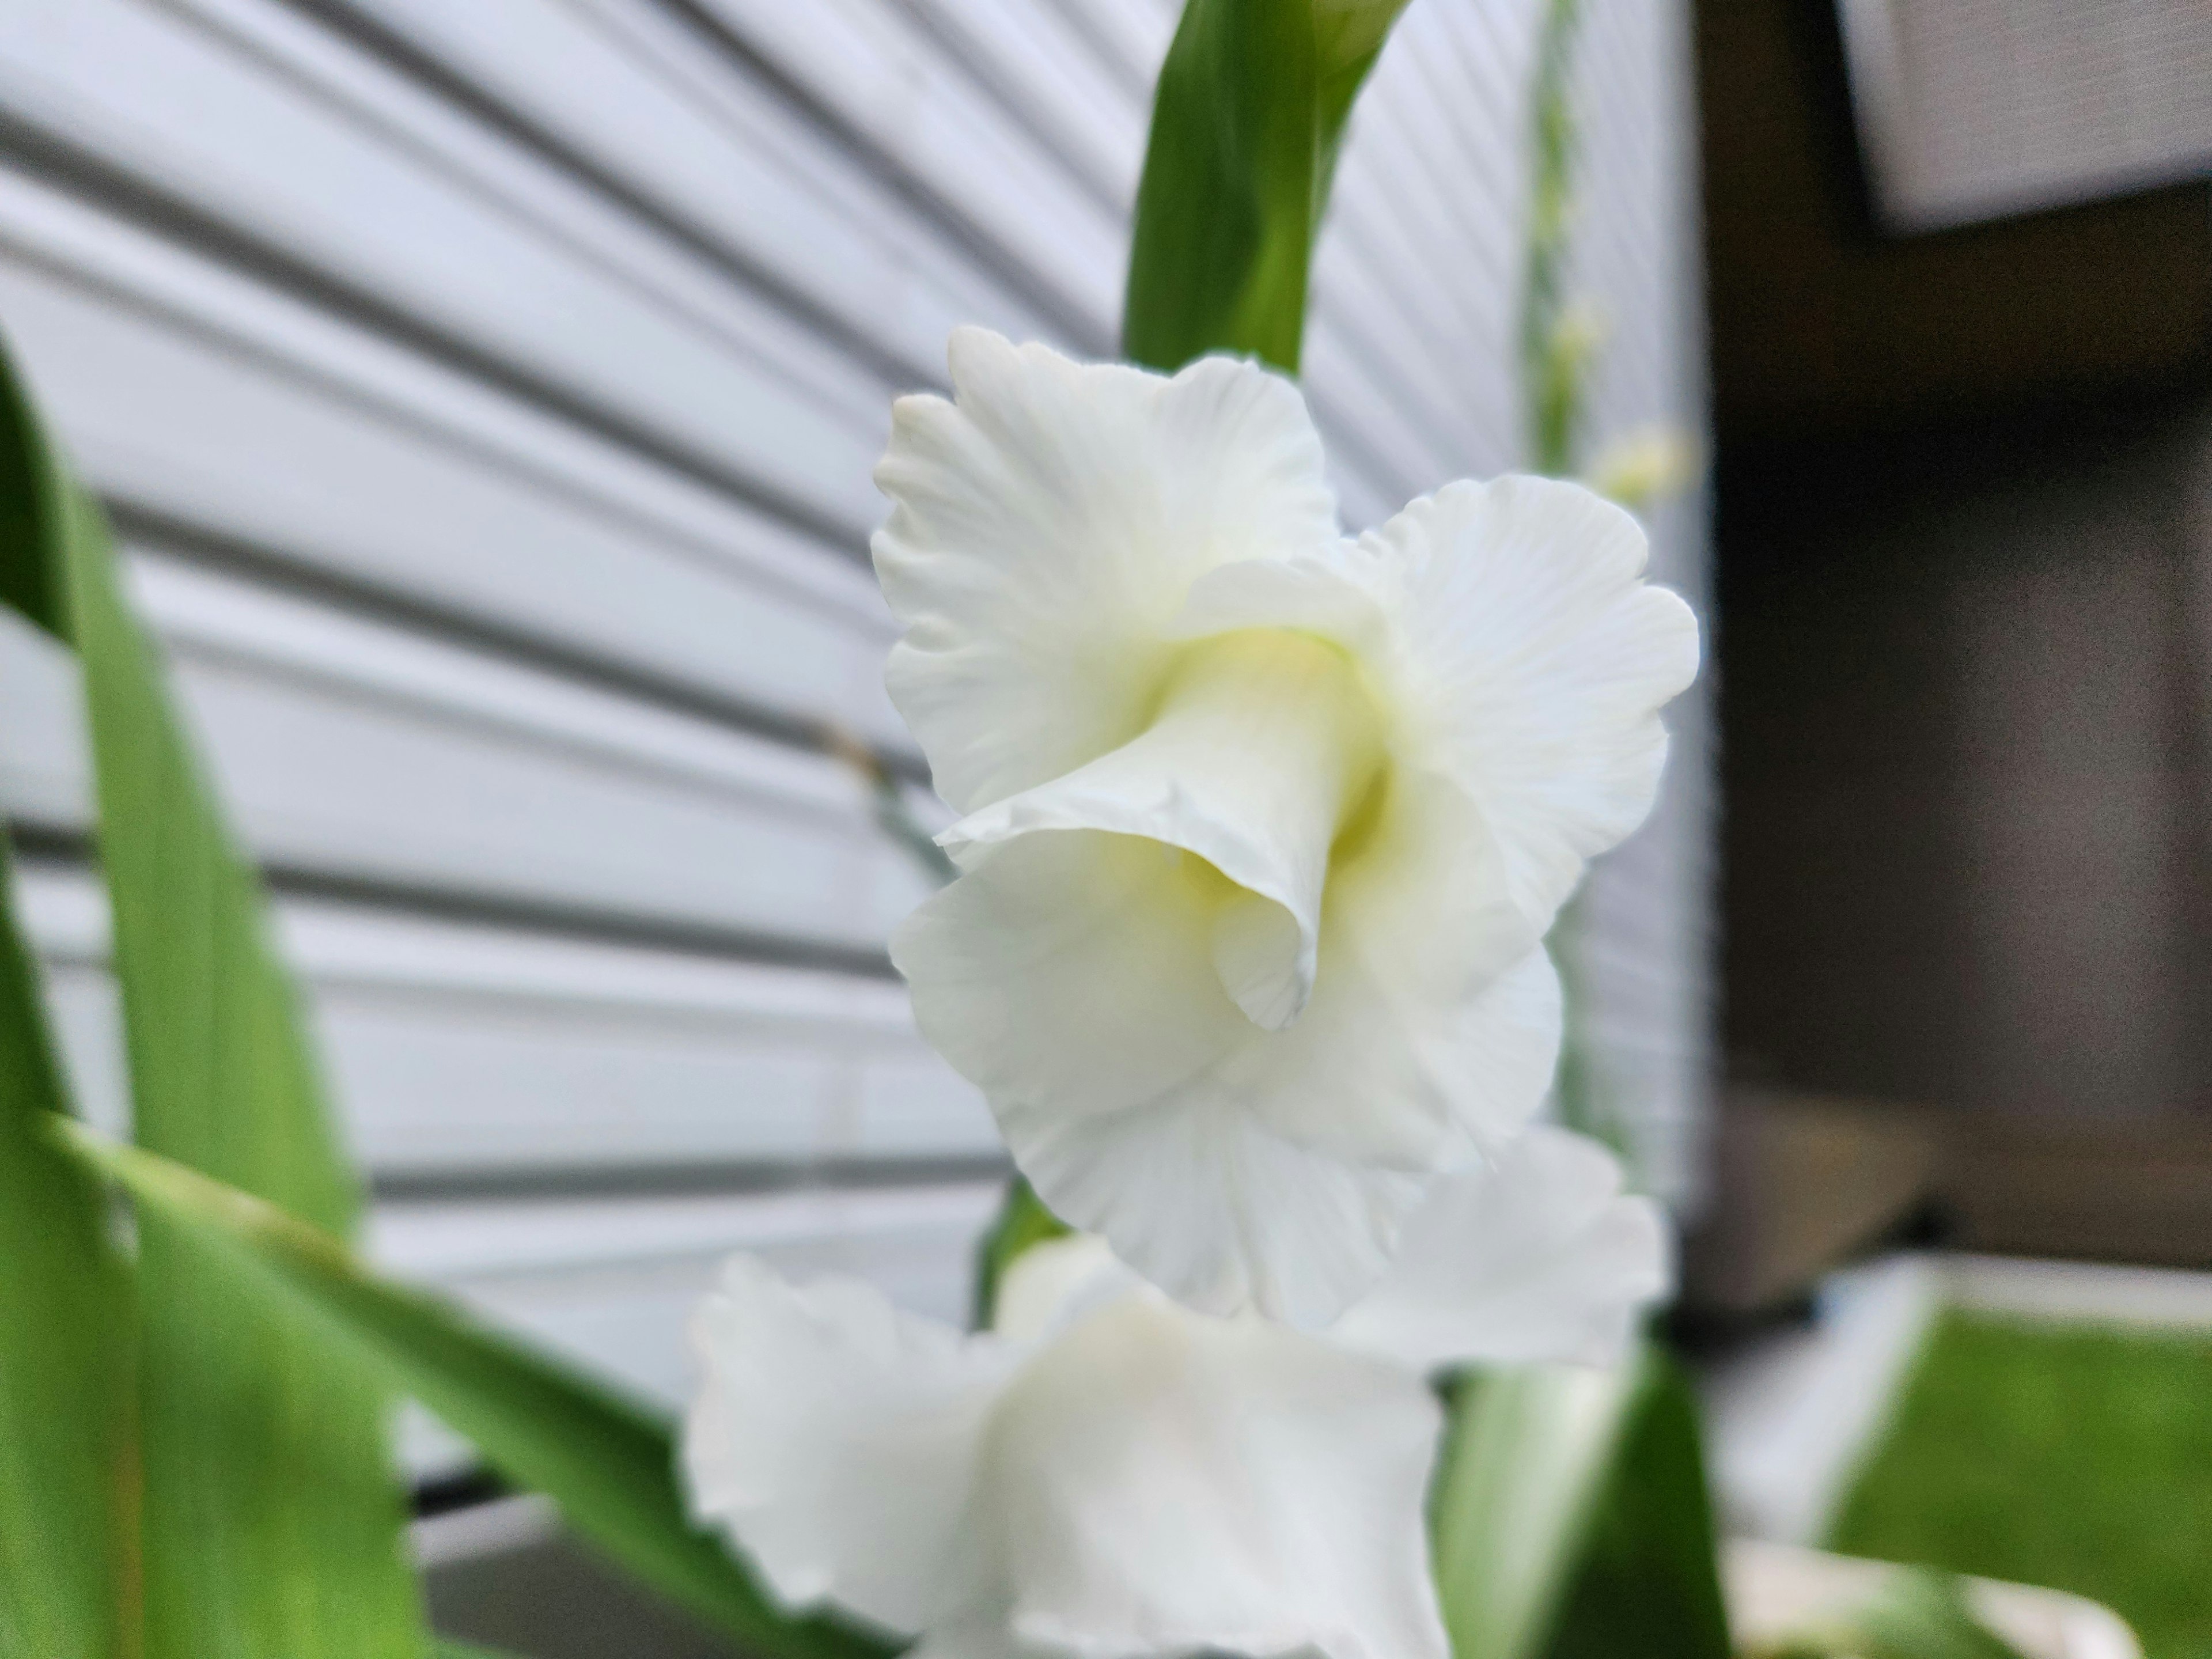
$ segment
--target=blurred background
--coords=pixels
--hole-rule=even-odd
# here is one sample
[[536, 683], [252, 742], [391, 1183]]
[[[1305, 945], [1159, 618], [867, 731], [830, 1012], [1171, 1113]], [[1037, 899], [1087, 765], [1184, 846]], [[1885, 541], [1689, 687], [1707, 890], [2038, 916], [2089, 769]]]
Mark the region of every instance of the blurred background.
[[[1156, 0], [21, 0], [0, 9], [0, 320], [78, 465], [107, 504], [228, 801], [263, 861], [376, 1203], [374, 1254], [670, 1403], [689, 1392], [683, 1319], [727, 1251], [866, 1273], [911, 1306], [957, 1319], [1005, 1167], [982, 1103], [915, 1036], [883, 940], [926, 888], [840, 751], [866, 745], [932, 822], [926, 774], [879, 687], [891, 629], [866, 563], [890, 397], [942, 385], [945, 334], [962, 321], [1110, 356], [1152, 82], [1179, 7]], [[1719, 1498], [1735, 1529], [2058, 1585], [2120, 1604], [2160, 1659], [2212, 1653], [2212, 10], [2197, 0], [1582, 0], [1565, 90], [1577, 143], [1565, 287], [1589, 343], [1579, 466], [1662, 435], [1696, 460], [1646, 507], [1656, 571], [1700, 609], [1712, 665], [1671, 715], [1674, 760], [1652, 822], [1595, 871], [1570, 941], [1602, 1100], [1688, 1234], [1678, 1334], [1705, 1376]], [[1305, 385], [1353, 528], [1452, 478], [1528, 465], [1519, 337], [1537, 39], [1559, 0], [1413, 0], [1355, 116], [1316, 265]], [[80, 1090], [112, 1122], [124, 1096], [72, 667], [50, 644], [0, 619], [0, 797]], [[405, 1437], [444, 1622], [545, 1656], [597, 1652], [615, 1592], [550, 1542], [550, 1518], [482, 1480], [466, 1449], [422, 1419]], [[686, 1652], [682, 1632], [623, 1604], [624, 1651]], [[2063, 1537], [1993, 1522], [2036, 1504], [2072, 1513]]]

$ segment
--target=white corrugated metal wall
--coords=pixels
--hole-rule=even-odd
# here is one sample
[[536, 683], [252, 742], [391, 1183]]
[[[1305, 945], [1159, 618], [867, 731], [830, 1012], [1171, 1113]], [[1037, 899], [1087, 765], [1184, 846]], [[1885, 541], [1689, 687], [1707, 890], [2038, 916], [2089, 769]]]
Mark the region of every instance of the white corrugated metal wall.
[[[681, 1316], [720, 1253], [742, 1244], [872, 1273], [913, 1304], [956, 1316], [1001, 1166], [987, 1113], [915, 1038], [883, 940], [921, 888], [820, 737], [834, 723], [920, 769], [878, 683], [890, 629], [865, 563], [875, 459], [893, 393], [939, 381], [945, 333], [970, 319], [1096, 356], [1110, 352], [1152, 76], [1174, 20], [1160, 0], [25, 0], [0, 9], [0, 319], [80, 466], [108, 503], [229, 801], [270, 872], [286, 941], [313, 991], [353, 1144], [377, 1184], [376, 1249], [663, 1395], [682, 1392]], [[1512, 362], [1534, 0], [1414, 0], [1358, 112], [1317, 269], [1307, 383], [1354, 526], [1451, 477], [1509, 468], [1520, 453]], [[1589, 0], [1577, 90], [1586, 135], [1577, 284], [1614, 324], [1594, 391], [1593, 439], [1658, 419], [1702, 429], [1686, 10], [1680, 0]], [[1597, 876], [1588, 955], [1608, 1070], [1670, 1186], [1685, 1178], [1705, 1072], [1707, 799], [1701, 703], [1678, 708], [1679, 759], [1658, 820]], [[70, 664], [25, 629], [0, 623], [0, 797], [23, 852], [24, 897], [85, 1095], [112, 1121], [120, 1085], [102, 906], [85, 866], [87, 793]], [[1703, 594], [1702, 508], [1692, 498], [1657, 517], [1662, 574]]]

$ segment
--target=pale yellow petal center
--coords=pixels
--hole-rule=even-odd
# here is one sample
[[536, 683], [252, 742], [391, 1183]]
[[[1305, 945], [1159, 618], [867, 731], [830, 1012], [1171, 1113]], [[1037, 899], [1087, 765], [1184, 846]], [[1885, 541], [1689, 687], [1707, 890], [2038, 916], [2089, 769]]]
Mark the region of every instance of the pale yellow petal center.
[[1232, 820], [1214, 844], [1194, 850], [1219, 872], [1212, 885], [1212, 957], [1222, 985], [1249, 1019], [1267, 1030], [1280, 1030], [1297, 1018], [1311, 994], [1317, 965], [1319, 921], [1333, 849], [1376, 789], [1386, 759], [1381, 720], [1356, 666], [1340, 648], [1310, 635], [1283, 629], [1250, 629], [1201, 641], [1191, 647], [1166, 681], [1152, 724], [1115, 756], [1137, 770], [1180, 773], [1193, 798]]
[[[1195, 929], [1218, 982], [1249, 1020], [1267, 1030], [1279, 1030], [1296, 1019], [1315, 989], [1323, 901], [1334, 856], [1353, 845], [1386, 792], [1387, 751], [1382, 720], [1356, 663], [1340, 648], [1316, 636], [1290, 629], [1250, 628], [1192, 641], [1165, 668], [1140, 731], [1126, 742], [1064, 775], [970, 814], [945, 836], [957, 858], [973, 860], [981, 849], [1042, 831], [1090, 831], [1130, 851], [1148, 842], [1162, 855], [1150, 878], [1138, 880], [1152, 931]], [[1142, 876], [1147, 860], [1115, 860], [1122, 881]]]

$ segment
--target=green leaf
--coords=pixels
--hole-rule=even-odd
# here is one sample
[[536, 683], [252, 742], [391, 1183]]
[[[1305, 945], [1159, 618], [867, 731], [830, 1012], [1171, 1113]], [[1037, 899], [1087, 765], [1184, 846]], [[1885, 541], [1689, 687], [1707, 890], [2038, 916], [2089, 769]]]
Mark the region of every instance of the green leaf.
[[1555, 477], [1572, 476], [1580, 422], [1583, 385], [1595, 339], [1587, 324], [1577, 320], [1564, 285], [1574, 216], [1573, 174], [1577, 142], [1570, 94], [1573, 54], [1580, 19], [1580, 0], [1547, 0], [1540, 24], [1530, 92], [1533, 172], [1519, 328], [1522, 379], [1532, 465], [1539, 472]]
[[1432, 1553], [1438, 1591], [1456, 1659], [1534, 1659], [1550, 1633], [1613, 1460], [1623, 1439], [1638, 1382], [1634, 1367], [1612, 1372], [1572, 1368], [1533, 1367], [1468, 1373], [1453, 1384], [1449, 1421], [1432, 1498]]
[[1010, 1182], [1000, 1208], [977, 1249], [975, 1321], [978, 1329], [988, 1329], [994, 1316], [1000, 1282], [1016, 1258], [1033, 1245], [1069, 1235], [1072, 1230], [1050, 1212], [1024, 1178], [1017, 1176]]
[[568, 1522], [646, 1582], [760, 1654], [779, 1659], [881, 1659], [890, 1647], [828, 1620], [794, 1620], [779, 1613], [719, 1543], [690, 1524], [678, 1486], [672, 1429], [656, 1414], [484, 1328], [439, 1298], [380, 1279], [356, 1261], [338, 1241], [247, 1194], [220, 1185], [178, 1164], [63, 1126], [68, 1144], [123, 1184], [137, 1203], [142, 1224], [151, 1218], [231, 1269], [231, 1280], [272, 1319], [283, 1321], [335, 1364], [364, 1363], [431, 1409], [511, 1479], [554, 1497]]
[[1731, 1644], [1718, 1567], [1718, 1542], [1706, 1481], [1701, 1436], [1693, 1394], [1674, 1364], [1656, 1347], [1647, 1347], [1639, 1364], [1639, 1386], [1588, 1530], [1547, 1652], [1552, 1659], [1613, 1659], [1629, 1650], [1650, 1659], [1729, 1659]]
[[50, 1659], [104, 1659], [120, 1651], [132, 1568], [122, 1522], [129, 1423], [128, 1283], [105, 1231], [106, 1200], [97, 1184], [47, 1143], [41, 1125], [68, 1109], [31, 958], [15, 924], [5, 838], [0, 838], [0, 1653]]
[[0, 352], [0, 600], [44, 629], [66, 641], [67, 627], [61, 614], [58, 550], [64, 533], [64, 505], [69, 491], [27, 394], [3, 350]]
[[[7, 453], [0, 479], [21, 492], [9, 513], [32, 539], [1, 549], [0, 593], [77, 647], [89, 710], [101, 854], [113, 915], [113, 961], [123, 998], [136, 1136], [143, 1143], [343, 1233], [354, 1224], [361, 1196], [336, 1141], [293, 986], [267, 939], [258, 878], [237, 852], [171, 704], [158, 653], [125, 603], [108, 531], [97, 504], [68, 480], [7, 360], [0, 357]], [[389, 1472], [384, 1400], [369, 1381], [278, 1321], [152, 1218], [138, 1231], [138, 1414], [142, 1469], [145, 1652], [154, 1659], [418, 1659], [426, 1645], [418, 1594], [402, 1547], [404, 1505]]]
[[1728, 1659], [1729, 1646], [1694, 1407], [1678, 1370], [1657, 1350], [1649, 1347], [1617, 1371], [1547, 1366], [1468, 1374], [1454, 1386], [1451, 1422], [1432, 1500], [1433, 1552], [1438, 1590], [1456, 1659], [1605, 1659], [1626, 1651], [1668, 1659]]
[[1403, 0], [1328, 6], [1302, 0], [1189, 0], [1161, 70], [1137, 204], [1123, 325], [1123, 352], [1133, 361], [1169, 371], [1214, 349], [1249, 354], [1292, 374], [1299, 367], [1310, 264], [1346, 117]]

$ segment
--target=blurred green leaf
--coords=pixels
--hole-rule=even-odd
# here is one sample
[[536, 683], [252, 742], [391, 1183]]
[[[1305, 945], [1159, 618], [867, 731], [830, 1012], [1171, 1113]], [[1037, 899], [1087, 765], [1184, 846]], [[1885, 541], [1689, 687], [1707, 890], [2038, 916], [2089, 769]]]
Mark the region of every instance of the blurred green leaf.
[[152, 1218], [227, 1267], [240, 1292], [337, 1363], [364, 1362], [392, 1386], [419, 1399], [512, 1480], [553, 1496], [569, 1523], [648, 1583], [761, 1655], [792, 1659], [881, 1659], [891, 1648], [828, 1620], [793, 1620], [777, 1610], [716, 1540], [690, 1526], [679, 1491], [671, 1426], [650, 1411], [486, 1328], [439, 1298], [382, 1280], [356, 1261], [338, 1241], [246, 1193], [218, 1184], [182, 1165], [64, 1126], [68, 1143], [122, 1184], [136, 1201], [142, 1224]]
[[105, 1199], [96, 1182], [48, 1144], [41, 1126], [68, 1108], [32, 961], [15, 923], [6, 842], [0, 837], [0, 1653], [50, 1659], [110, 1659], [132, 1625], [126, 1600], [134, 1576], [121, 1506], [127, 1472], [130, 1381], [127, 1280], [104, 1230]]
[[0, 349], [0, 600], [49, 632], [67, 640], [67, 629], [60, 610], [58, 548], [64, 532], [65, 502], [70, 492], [27, 392], [5, 351]]
[[1539, 24], [1530, 94], [1533, 170], [1519, 326], [1522, 377], [1531, 462], [1538, 472], [1562, 477], [1573, 475], [1584, 376], [1596, 341], [1594, 325], [1587, 315], [1578, 317], [1565, 295], [1565, 276], [1574, 215], [1573, 175], [1577, 138], [1570, 96], [1573, 52], [1580, 20], [1580, 0], [1547, 0]]
[[1613, 1659], [1628, 1650], [1649, 1659], [1727, 1659], [1731, 1646], [1696, 1403], [1691, 1389], [1673, 1360], [1656, 1346], [1646, 1346], [1637, 1364], [1638, 1384], [1548, 1646], [1549, 1659]]
[[[89, 713], [102, 859], [112, 909], [113, 965], [122, 990], [136, 1135], [140, 1141], [343, 1233], [355, 1222], [360, 1194], [334, 1137], [293, 986], [266, 939], [258, 878], [238, 854], [170, 702], [158, 653], [125, 602], [111, 540], [99, 506], [71, 483], [42, 433], [11, 363], [0, 356], [9, 447], [0, 480], [21, 493], [6, 512], [27, 538], [0, 549], [0, 593], [77, 648]], [[419, 1659], [426, 1642], [416, 1588], [402, 1549], [403, 1500], [388, 1469], [384, 1401], [371, 1382], [280, 1322], [154, 1218], [138, 1229], [138, 1397], [145, 1652], [155, 1659]]]
[[1137, 203], [1123, 325], [1123, 351], [1133, 361], [1168, 371], [1215, 349], [1251, 355], [1292, 374], [1299, 366], [1310, 260], [1348, 112], [1404, 0], [1330, 4], [1294, 0], [1188, 0], [1160, 73]]
[[1050, 1212], [1024, 1178], [1017, 1176], [1010, 1182], [1000, 1210], [977, 1249], [974, 1321], [979, 1329], [988, 1329], [994, 1316], [1000, 1283], [1016, 1258], [1033, 1245], [1070, 1235], [1071, 1229]]
[[1453, 1384], [1449, 1427], [1432, 1497], [1433, 1567], [1455, 1659], [1532, 1659], [1541, 1651], [1589, 1532], [1610, 1465], [1623, 1441], [1638, 1386], [1637, 1371], [1537, 1367], [1468, 1372]]
[[1728, 1659], [1729, 1646], [1697, 1422], [1686, 1386], [1666, 1356], [1650, 1346], [1613, 1372], [1553, 1365], [1470, 1373], [1454, 1384], [1450, 1426], [1432, 1498], [1435, 1573], [1455, 1659], [1607, 1659], [1628, 1651], [1657, 1659]]

